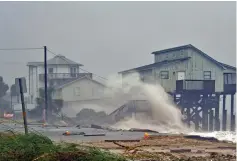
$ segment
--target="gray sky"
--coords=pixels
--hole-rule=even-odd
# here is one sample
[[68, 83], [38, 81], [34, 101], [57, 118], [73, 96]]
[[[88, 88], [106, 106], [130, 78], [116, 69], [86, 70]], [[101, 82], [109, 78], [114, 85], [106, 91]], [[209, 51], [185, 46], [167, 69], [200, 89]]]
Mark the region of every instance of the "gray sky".
[[[202, 50], [212, 57], [225, 63], [235, 66], [236, 62], [236, 6], [235, 2], [0, 2], [0, 48], [15, 47], [40, 47], [46, 45], [52, 50], [84, 65], [84, 68], [99, 75], [104, 76], [120, 71], [146, 64], [153, 63], [153, 57], [150, 53], [154, 51], [186, 44], [191, 44]], [[14, 80], [14, 77], [26, 75], [28, 71], [25, 64], [29, 61], [43, 61], [43, 51], [28, 51], [20, 52], [0, 51], [1, 56], [0, 63], [0, 75], [3, 75], [7, 83]]]

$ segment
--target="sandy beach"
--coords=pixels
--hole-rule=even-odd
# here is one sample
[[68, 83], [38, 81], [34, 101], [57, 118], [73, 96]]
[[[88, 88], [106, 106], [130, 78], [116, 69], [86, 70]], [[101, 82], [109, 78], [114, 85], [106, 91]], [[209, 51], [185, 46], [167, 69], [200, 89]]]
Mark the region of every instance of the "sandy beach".
[[168, 136], [164, 136], [153, 136], [148, 139], [141, 139], [140, 142], [118, 142], [118, 145], [112, 142], [101, 141], [93, 142], [83, 142], [83, 145], [97, 147], [108, 150], [112, 152], [121, 154], [129, 158], [139, 160], [181, 160], [179, 159], [188, 160], [225, 160], [232, 161], [236, 160], [236, 144], [230, 142], [222, 141], [205, 141], [193, 139], [189, 139], [185, 138], [181, 135]]

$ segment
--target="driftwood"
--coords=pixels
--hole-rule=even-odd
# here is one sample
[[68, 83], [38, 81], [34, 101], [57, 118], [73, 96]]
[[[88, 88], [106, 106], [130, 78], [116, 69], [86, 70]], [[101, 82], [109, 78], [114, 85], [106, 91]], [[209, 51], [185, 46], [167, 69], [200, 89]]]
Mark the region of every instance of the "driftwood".
[[103, 140], [106, 142], [140, 142], [140, 140]]
[[173, 153], [184, 153], [191, 152], [191, 149], [170, 149], [170, 152]]
[[102, 134], [104, 133], [100, 134], [84, 134], [85, 137], [92, 136], [105, 136], [107, 134]]
[[142, 151], [138, 149], [137, 148], [145, 146], [148, 146], [146, 145], [141, 145], [143, 144], [131, 146], [123, 145], [117, 142], [113, 141], [114, 144], [119, 146], [123, 148], [124, 150], [125, 148], [125, 152], [123, 153], [129, 153], [134, 154], [138, 151]]
[[133, 128], [132, 128], [128, 131], [133, 132], [147, 132], [156, 133], [160, 133], [158, 132], [153, 130], [147, 129]]
[[68, 133], [64, 132], [66, 133], [61, 134], [66, 136], [73, 135], [85, 135], [85, 133], [84, 132], [80, 132], [76, 133], [77, 132]]

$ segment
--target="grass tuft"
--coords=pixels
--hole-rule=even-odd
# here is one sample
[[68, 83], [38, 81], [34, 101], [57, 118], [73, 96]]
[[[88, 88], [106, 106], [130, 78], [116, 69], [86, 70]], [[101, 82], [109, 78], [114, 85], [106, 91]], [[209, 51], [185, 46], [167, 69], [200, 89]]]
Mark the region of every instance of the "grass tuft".
[[59, 144], [55, 144], [48, 138], [44, 136], [33, 133], [27, 135], [10, 133], [0, 133], [0, 161], [4, 161], [8, 160], [15, 161], [126, 161], [126, 159], [120, 156], [95, 148], [89, 148], [85, 147], [75, 144], [69, 144], [63, 143]]

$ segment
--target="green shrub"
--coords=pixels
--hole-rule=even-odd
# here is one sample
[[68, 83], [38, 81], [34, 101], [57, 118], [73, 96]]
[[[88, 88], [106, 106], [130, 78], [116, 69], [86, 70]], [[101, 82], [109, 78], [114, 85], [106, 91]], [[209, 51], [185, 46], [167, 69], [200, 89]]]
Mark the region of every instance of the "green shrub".
[[61, 143], [57, 145], [52, 142], [49, 138], [37, 134], [31, 133], [27, 135], [20, 134], [4, 133], [0, 133], [0, 161], [30, 161], [34, 160], [41, 161], [61, 161], [59, 160], [66, 161], [125, 161], [125, 158], [106, 152], [102, 151], [96, 148], [88, 148], [74, 144]]

